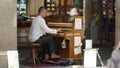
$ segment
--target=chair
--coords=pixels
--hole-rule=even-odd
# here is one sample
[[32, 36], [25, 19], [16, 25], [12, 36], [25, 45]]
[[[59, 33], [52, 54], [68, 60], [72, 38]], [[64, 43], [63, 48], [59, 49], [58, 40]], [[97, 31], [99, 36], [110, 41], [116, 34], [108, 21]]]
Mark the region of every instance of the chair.
[[36, 64], [36, 60], [39, 64], [40, 62], [40, 61], [38, 57], [38, 53], [37, 55], [35, 47], [40, 47], [41, 45], [41, 44], [29, 42], [28, 45], [32, 46], [32, 56], [34, 64]]

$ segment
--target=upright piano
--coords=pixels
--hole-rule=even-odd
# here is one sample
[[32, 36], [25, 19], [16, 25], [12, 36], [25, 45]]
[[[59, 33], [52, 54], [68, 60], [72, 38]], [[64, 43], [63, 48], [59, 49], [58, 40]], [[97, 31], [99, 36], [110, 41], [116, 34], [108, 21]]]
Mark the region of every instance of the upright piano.
[[[81, 49], [82, 43], [81, 45], [82, 37], [82, 17], [81, 16], [77, 16], [73, 22], [61, 22], [63, 21], [59, 22], [61, 21], [57, 22], [54, 22], [54, 20], [51, 21], [47, 20], [47, 25], [52, 28], [62, 28], [62, 32], [61, 32], [57, 34], [49, 34], [49, 35], [57, 37], [62, 37], [66, 39], [67, 40], [69, 41], [65, 41], [64, 40], [63, 38], [63, 45], [61, 45], [61, 47], [59, 49], [59, 53], [61, 57], [64, 57], [72, 59], [81, 58], [82, 56], [82, 47]], [[67, 44], [65, 43], [67, 42]]]

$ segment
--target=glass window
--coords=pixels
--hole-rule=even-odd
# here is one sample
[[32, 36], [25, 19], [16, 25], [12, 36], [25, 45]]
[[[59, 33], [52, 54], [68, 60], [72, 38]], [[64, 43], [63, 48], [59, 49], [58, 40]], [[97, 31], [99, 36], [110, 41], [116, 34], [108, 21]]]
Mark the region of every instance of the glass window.
[[26, 15], [26, 0], [17, 0], [17, 10], [18, 14], [22, 15], [22, 16]]

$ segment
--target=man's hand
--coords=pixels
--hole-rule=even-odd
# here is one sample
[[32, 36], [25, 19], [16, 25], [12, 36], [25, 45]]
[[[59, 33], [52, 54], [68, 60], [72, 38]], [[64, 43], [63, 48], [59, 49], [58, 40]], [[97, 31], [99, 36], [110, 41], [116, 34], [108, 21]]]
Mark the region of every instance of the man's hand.
[[62, 32], [62, 28], [57, 28], [57, 30], [56, 28], [57, 32]]

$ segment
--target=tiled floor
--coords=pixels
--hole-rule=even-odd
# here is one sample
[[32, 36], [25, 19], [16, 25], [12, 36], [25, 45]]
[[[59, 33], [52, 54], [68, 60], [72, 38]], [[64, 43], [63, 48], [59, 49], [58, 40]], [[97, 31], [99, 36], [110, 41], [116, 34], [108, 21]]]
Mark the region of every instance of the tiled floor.
[[[26, 62], [21, 63], [20, 61], [21, 65], [20, 63], [20, 68], [84, 68], [83, 65], [84, 64], [76, 65], [78, 66], [74, 65], [65, 66], [55, 65], [49, 65], [49, 63], [46, 67], [44, 64], [36, 65], [35, 66], [32, 62], [32, 59], [28, 61], [25, 63]], [[112, 48], [110, 44], [109, 45], [107, 44], [102, 44], [104, 45], [99, 46], [101, 45], [94, 45], [94, 48], [99, 48], [99, 53], [103, 62], [106, 67], [107, 64], [107, 60], [110, 58], [112, 50], [113, 50], [113, 46]], [[19, 57], [22, 58], [27, 56], [30, 52], [30, 48], [18, 48], [19, 52]], [[97, 67], [95, 68], [106, 68], [104, 67], [100, 67], [101, 65], [98, 59], [97, 63]], [[84, 60], [83, 58], [81, 62], [80, 60], [80, 63], [83, 63], [83, 59]], [[91, 60], [91, 62], [92, 62], [92, 61]], [[26, 65], [26, 63], [27, 63], [27, 64]], [[27, 65], [28, 64], [30, 65]]]
[[[21, 65], [20, 68], [88, 68], [88, 67], [84, 67], [81, 65], [77, 65], [65, 66], [54, 66], [46, 67], [48, 66], [44, 67], [31, 67], [23, 65]], [[107, 68], [105, 66], [101, 67], [101, 66], [97, 67], [91, 67], [93, 68]], [[89, 67], [89, 68], [90, 68], [90, 67]]]

